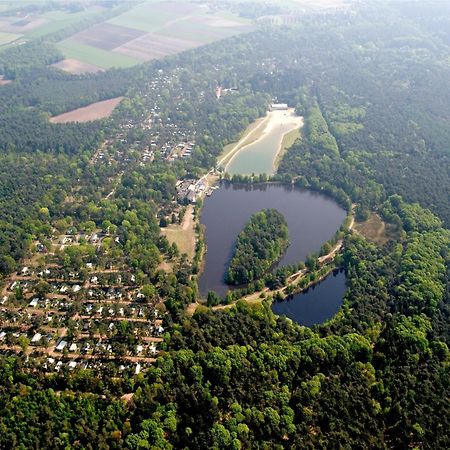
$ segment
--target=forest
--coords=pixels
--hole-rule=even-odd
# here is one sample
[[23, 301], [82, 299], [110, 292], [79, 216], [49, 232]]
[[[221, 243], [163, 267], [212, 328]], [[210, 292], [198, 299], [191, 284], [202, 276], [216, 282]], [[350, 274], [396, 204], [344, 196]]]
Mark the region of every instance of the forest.
[[[18, 272], [25, 257], [34, 256], [36, 241], [48, 247], [55, 233], [97, 231], [107, 235], [100, 249], [85, 242], [58, 252], [52, 260], [67, 272], [85, 272], [87, 260], [104, 268], [112, 261], [142, 287], [144, 305], [157, 298], [165, 315], [160, 355], [147, 371], [136, 374], [102, 369], [101, 376], [91, 368], [46, 373], [22, 352], [0, 351], [0, 448], [110, 449], [187, 448], [211, 449], [270, 448], [395, 448], [450, 449], [449, 363], [450, 327], [450, 97], [449, 80], [450, 11], [447, 3], [430, 0], [425, 7], [420, 1], [361, 3], [346, 12], [307, 15], [295, 26], [267, 28], [133, 68], [80, 76], [68, 75], [48, 65], [59, 59], [52, 37], [0, 52], [0, 71], [13, 81], [0, 87], [0, 287], [9, 274]], [[199, 306], [192, 316], [184, 309], [197, 298], [196, 269], [160, 234], [159, 219], [173, 216], [177, 180], [199, 177], [211, 169], [225, 145], [234, 141], [251, 122], [264, 115], [272, 99], [287, 103], [306, 119], [301, 138], [285, 153], [276, 176], [278, 180], [328, 194], [350, 210], [354, 203], [357, 221], [364, 221], [375, 213], [394, 231], [384, 246], [373, 243], [357, 233], [345, 233], [340, 265], [346, 271], [348, 288], [340, 312], [328, 322], [308, 328], [272, 314], [269, 297], [254, 305], [241, 301], [226, 310]], [[126, 97], [109, 119], [84, 124], [53, 125], [47, 120], [51, 115], [118, 95]], [[246, 264], [263, 272], [278, 258], [287, 242], [283, 219], [273, 214], [279, 245], [264, 245], [265, 260], [257, 260], [251, 238], [244, 242], [236, 267]], [[196, 142], [192, 157], [168, 162], [158, 150], [151, 161], [143, 161], [142, 154], [154, 142], [177, 144], [174, 131]], [[134, 344], [136, 337], [124, 324], [115, 334]], [[151, 132], [139, 124], [154, 112]], [[230, 90], [219, 99], [214, 95], [217, 84]], [[270, 276], [273, 283], [282, 283], [282, 274]], [[169, 274], [160, 269], [163, 262], [173, 267]]]
[[271, 267], [275, 263], [279, 260], [285, 251], [289, 243], [288, 238], [288, 227], [283, 215], [276, 210], [272, 209], [268, 209], [252, 215], [248, 223], [238, 236], [234, 253], [229, 264], [226, 275], [227, 284], [242, 285], [261, 278]]

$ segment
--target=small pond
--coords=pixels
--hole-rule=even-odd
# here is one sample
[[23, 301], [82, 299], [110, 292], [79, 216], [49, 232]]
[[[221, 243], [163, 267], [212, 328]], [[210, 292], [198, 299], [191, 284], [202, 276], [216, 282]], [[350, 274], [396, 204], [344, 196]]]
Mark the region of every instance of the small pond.
[[306, 291], [295, 295], [283, 301], [273, 301], [272, 308], [273, 312], [278, 315], [285, 315], [300, 325], [309, 326], [322, 323], [330, 319], [337, 313], [341, 306], [346, 289], [346, 277], [345, 272], [336, 270], [325, 279], [319, 283], [311, 287]]

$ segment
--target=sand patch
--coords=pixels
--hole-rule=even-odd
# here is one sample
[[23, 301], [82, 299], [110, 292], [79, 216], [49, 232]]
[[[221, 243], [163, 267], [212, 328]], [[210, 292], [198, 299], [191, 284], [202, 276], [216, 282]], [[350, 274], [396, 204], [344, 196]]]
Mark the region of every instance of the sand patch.
[[75, 59], [68, 58], [58, 62], [59, 63], [52, 64], [52, 66], [72, 74], [96, 73], [97, 72], [104, 71], [104, 69], [98, 66], [80, 61]]

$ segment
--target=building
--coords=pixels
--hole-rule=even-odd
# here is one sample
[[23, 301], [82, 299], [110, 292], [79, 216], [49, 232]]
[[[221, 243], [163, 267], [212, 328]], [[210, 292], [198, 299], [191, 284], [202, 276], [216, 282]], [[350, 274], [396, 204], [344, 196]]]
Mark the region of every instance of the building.
[[271, 110], [274, 111], [278, 110], [280, 111], [284, 110], [288, 110], [288, 105], [285, 103], [273, 103], [271, 106]]
[[31, 340], [31, 343], [36, 343], [40, 341], [42, 337], [41, 333], [36, 333]]
[[56, 351], [60, 351], [62, 352], [67, 345], [68, 344], [67, 341], [61, 340], [58, 344], [55, 349]]

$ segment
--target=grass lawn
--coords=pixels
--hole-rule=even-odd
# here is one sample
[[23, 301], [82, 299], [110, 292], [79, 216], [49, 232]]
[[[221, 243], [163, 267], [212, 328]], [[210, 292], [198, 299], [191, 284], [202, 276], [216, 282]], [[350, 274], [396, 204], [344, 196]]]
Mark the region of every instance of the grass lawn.
[[0, 32], [0, 46], [5, 45], [18, 39], [23, 35], [10, 33]]
[[195, 230], [195, 223], [193, 215], [193, 206], [189, 205], [186, 210], [185, 215], [181, 224], [171, 224], [165, 228], [161, 228], [161, 234], [165, 236], [171, 245], [175, 242], [181, 254], [185, 253], [191, 261], [194, 258], [196, 241]]
[[82, 44], [70, 39], [57, 43], [58, 48], [62, 51], [66, 58], [71, 58], [107, 69], [113, 67], [128, 67], [142, 63], [140, 61], [130, 57], [116, 53], [103, 50], [90, 46]]

